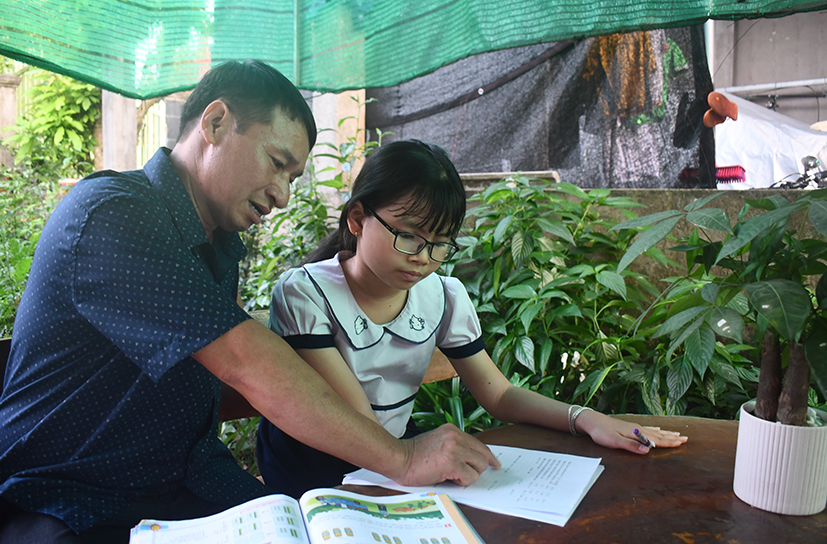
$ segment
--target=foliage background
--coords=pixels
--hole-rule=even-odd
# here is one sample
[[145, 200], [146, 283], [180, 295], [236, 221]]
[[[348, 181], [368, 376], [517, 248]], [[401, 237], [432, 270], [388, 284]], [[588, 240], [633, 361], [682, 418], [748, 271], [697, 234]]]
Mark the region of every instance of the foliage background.
[[[91, 172], [94, 147], [97, 143], [93, 136], [94, 126], [99, 116], [100, 90], [67, 77], [33, 69], [35, 84], [31, 89], [26, 110], [13, 127], [3, 127], [16, 133], [2, 143], [14, 152], [15, 164], [10, 167], [0, 165], [0, 337], [10, 336], [15, 313], [27, 279], [37, 240], [44, 224], [64, 193], [58, 183], [61, 178], [79, 178]], [[0, 67], [5, 71], [13, 69], [14, 64], [0, 56]]]

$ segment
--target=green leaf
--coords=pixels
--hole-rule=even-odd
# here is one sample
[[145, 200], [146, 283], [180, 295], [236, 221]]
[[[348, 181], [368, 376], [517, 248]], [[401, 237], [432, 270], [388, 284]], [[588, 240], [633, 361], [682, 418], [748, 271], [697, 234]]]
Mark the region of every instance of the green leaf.
[[536, 294], [534, 290], [530, 286], [523, 284], [513, 286], [509, 287], [503, 291], [502, 296], [506, 298], [515, 299], [528, 299], [533, 298]]
[[616, 273], [608, 271], [601, 271], [596, 274], [596, 279], [599, 283], [617, 294], [626, 301], [626, 286], [623, 277]]
[[490, 204], [495, 202], [499, 200], [508, 200], [514, 197], [514, 192], [510, 189], [503, 189], [494, 191], [486, 196], [485, 201], [486, 204]]
[[538, 302], [529, 305], [519, 316], [521, 322], [525, 330], [525, 334], [528, 335], [530, 331], [531, 324], [535, 317], [539, 311], [543, 307], [543, 303]]
[[668, 398], [674, 403], [678, 401], [687, 391], [691, 385], [693, 376], [692, 367], [681, 358], [676, 361], [671, 368], [668, 369], [666, 378]]
[[779, 195], [773, 195], [769, 197], [757, 199], [745, 199], [745, 202], [754, 208], [771, 211], [777, 209], [787, 206], [790, 203], [786, 199]]
[[742, 385], [739, 377], [733, 366], [727, 361], [717, 354], [713, 354], [710, 360], [709, 368], [710, 368], [714, 375], [722, 378], [726, 381], [740, 388]]
[[564, 317], [583, 317], [580, 308], [575, 304], [565, 304], [556, 309], [549, 313], [550, 318]]
[[730, 220], [724, 211], [718, 208], [707, 208], [691, 212], [686, 215], [686, 220], [691, 223], [702, 228], [730, 233], [732, 232]]
[[696, 200], [686, 205], [684, 209], [688, 212], [694, 211], [699, 209], [714, 199], [725, 193], [721, 192], [717, 192], [713, 194], [702, 199]]
[[457, 243], [460, 247], [476, 247], [479, 243], [479, 239], [475, 237], [471, 236], [463, 236], [455, 238]]
[[740, 315], [745, 316], [749, 311], [749, 305], [747, 297], [740, 290], [726, 303], [726, 307], [730, 308], [738, 312]]
[[508, 334], [505, 320], [500, 317], [497, 317], [487, 323], [486, 330], [493, 334], [500, 334], [504, 336]]
[[638, 218], [628, 220], [620, 223], [612, 227], [610, 230], [635, 229], [655, 224], [667, 219], [673, 218], [677, 216], [682, 216], [685, 214], [678, 210], [669, 210], [667, 211], [659, 212]]
[[607, 188], [599, 188], [588, 191], [588, 197], [595, 199], [599, 199], [608, 197], [611, 193], [611, 190]]
[[820, 277], [818, 281], [815, 289], [817, 305], [818, 309], [822, 309], [827, 308], [827, 272]]
[[636, 240], [629, 248], [622, 258], [617, 270], [618, 273], [622, 272], [635, 258], [655, 245], [669, 234], [683, 215], [664, 220], [664, 221], [654, 226], [640, 236]]
[[704, 300], [712, 305], [715, 305], [717, 300], [718, 294], [720, 290], [720, 285], [713, 283], [708, 283], [703, 286], [701, 290], [701, 295]]
[[524, 367], [528, 368], [531, 372], [535, 372], [534, 359], [534, 345], [531, 339], [527, 336], [523, 336], [519, 338], [519, 342], [515, 346], [514, 353], [516, 358]]
[[810, 220], [816, 230], [823, 236], [827, 236], [827, 201], [821, 200], [811, 203], [808, 215]]
[[669, 318], [654, 332], [653, 336], [657, 337], [669, 334], [680, 329], [689, 322], [692, 321], [701, 314], [709, 310], [709, 306], [702, 306], [700, 307], [691, 307]]
[[815, 324], [804, 345], [805, 355], [810, 366], [812, 375], [821, 390], [822, 395], [827, 395], [827, 359], [824, 355], [827, 351], [827, 327], [822, 319]]
[[673, 339], [666, 354], [665, 359], [666, 361], [670, 361], [675, 351], [679, 347], [685, 342], [687, 338], [700, 328], [704, 322], [704, 316], [700, 315], [690, 324], [682, 329], [679, 335]]
[[585, 200], [589, 198], [588, 194], [581, 189], [577, 186], [573, 184], [565, 182], [554, 184], [554, 188], [555, 188], [561, 192], [574, 196], [582, 200]]
[[715, 336], [711, 329], [704, 327], [700, 327], [687, 337], [685, 341], [685, 353], [686, 357], [698, 373], [699, 376], [702, 380], [710, 360], [715, 350]]
[[545, 288], [541, 292], [539, 298], [543, 299], [554, 298], [559, 298], [567, 301], [571, 300], [568, 294], [561, 290], [555, 289], [551, 289], [545, 290]]
[[494, 231], [493, 235], [495, 244], [500, 244], [508, 228], [513, 220], [513, 215], [509, 215], [501, 219]]
[[541, 217], [537, 217], [537, 223], [544, 231], [563, 239], [572, 244], [575, 243], [571, 233], [562, 221], [552, 220]]
[[540, 375], [545, 376], [547, 372], [548, 365], [553, 348], [554, 342], [553, 344], [552, 338], [545, 338], [541, 347], [539, 362], [539, 371]]
[[589, 393], [587, 397], [583, 402], [584, 406], [588, 404], [599, 389], [612, 369], [616, 366], [617, 362], [597, 372], [593, 372], [580, 384], [581, 386], [586, 385], [590, 386], [589, 389]]
[[614, 341], [606, 339], [606, 335], [600, 332], [600, 338], [604, 339], [602, 342], [597, 342], [593, 349], [597, 355], [597, 359], [604, 364], [618, 361], [619, 353], [617, 345]]
[[740, 227], [736, 236], [731, 237], [725, 241], [715, 260], [716, 265], [722, 259], [734, 253], [749, 243], [758, 235], [777, 224], [788, 220], [790, 215], [796, 210], [801, 208], [801, 206], [791, 205], [786, 207], [778, 209], [762, 214], [757, 215], [745, 221]]
[[515, 233], [511, 240], [511, 254], [516, 267], [521, 268], [529, 257], [533, 248], [529, 237], [524, 231], [520, 231]]
[[664, 411], [662, 405], [659, 392], [660, 384], [660, 378], [657, 365], [652, 365], [646, 371], [644, 375], [644, 382], [641, 391], [642, 398], [645, 405], [651, 414], [656, 415], [664, 415]]
[[730, 338], [740, 343], [742, 339], [744, 324], [743, 317], [737, 312], [729, 308], [715, 306], [710, 312], [706, 319], [707, 322], [715, 333], [725, 337]]
[[797, 335], [800, 331], [813, 308], [809, 294], [804, 287], [797, 283], [788, 280], [777, 279], [747, 284], [743, 287], [751, 304], [761, 316], [765, 318], [776, 331], [788, 340], [795, 341]]

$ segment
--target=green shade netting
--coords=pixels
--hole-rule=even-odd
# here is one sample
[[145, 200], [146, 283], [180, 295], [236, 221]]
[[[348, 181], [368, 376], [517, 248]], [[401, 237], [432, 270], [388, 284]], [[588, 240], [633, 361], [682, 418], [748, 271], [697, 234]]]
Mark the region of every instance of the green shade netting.
[[393, 86], [470, 55], [511, 47], [634, 30], [692, 25], [711, 19], [736, 19], [783, 16], [795, 12], [827, 8], [827, 1], [729, 0], [628, 0], [606, 1], [564, 0], [51, 0], [0, 0], [0, 54], [82, 80], [130, 97], [149, 98], [192, 88], [208, 68], [230, 59], [258, 58], [278, 69], [303, 89], [324, 91]]

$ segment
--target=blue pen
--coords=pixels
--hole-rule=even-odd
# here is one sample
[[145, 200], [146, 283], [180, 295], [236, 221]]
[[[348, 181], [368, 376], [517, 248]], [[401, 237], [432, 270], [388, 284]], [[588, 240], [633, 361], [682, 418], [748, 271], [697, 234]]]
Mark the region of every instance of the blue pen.
[[637, 441], [639, 441], [641, 444], [650, 448], [655, 448], [655, 444], [646, 437], [636, 428], [633, 432]]

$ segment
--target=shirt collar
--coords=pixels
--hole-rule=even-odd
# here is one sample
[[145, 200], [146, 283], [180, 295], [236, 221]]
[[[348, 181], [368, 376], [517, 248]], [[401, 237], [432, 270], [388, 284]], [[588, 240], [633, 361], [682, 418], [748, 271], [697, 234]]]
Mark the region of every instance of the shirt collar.
[[347, 253], [341, 251], [338, 255], [326, 261], [308, 264], [303, 267], [326, 301], [331, 312], [342, 330], [356, 350], [366, 348], [379, 342], [386, 332], [412, 343], [419, 344], [427, 341], [435, 333], [442, 321], [446, 307], [444, 286], [440, 277], [435, 274], [429, 275], [411, 288], [405, 306], [397, 317], [389, 323], [378, 325], [369, 320], [359, 306], [351, 292], [341, 266], [341, 260], [347, 257]]
[[[191, 248], [210, 243], [195, 209], [189, 194], [173, 165], [169, 159], [170, 149], [161, 147], [145, 165], [143, 170], [152, 185], [158, 192], [170, 212], [173, 222], [180, 233], [183, 241]], [[216, 247], [238, 262], [246, 255], [247, 250], [237, 234], [228, 232], [217, 227], [213, 237]]]

